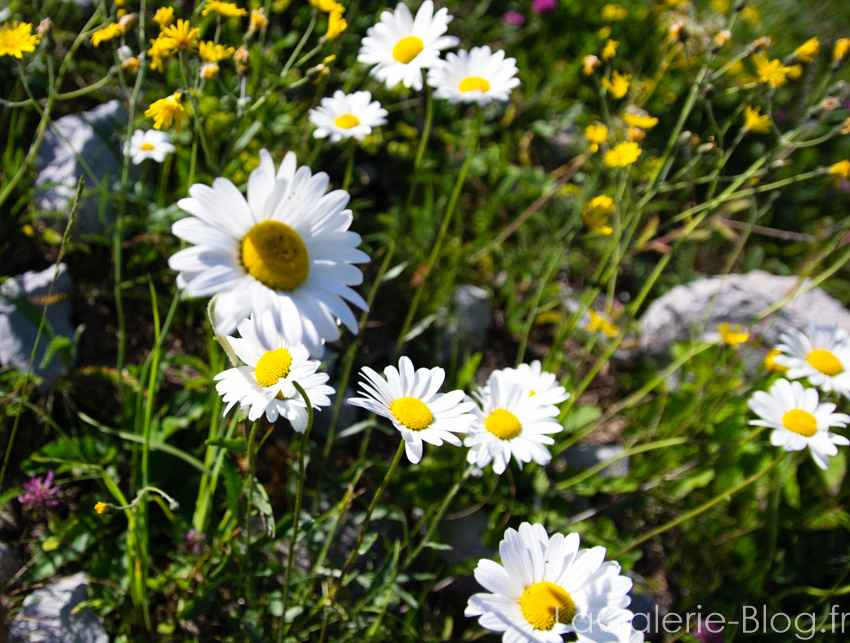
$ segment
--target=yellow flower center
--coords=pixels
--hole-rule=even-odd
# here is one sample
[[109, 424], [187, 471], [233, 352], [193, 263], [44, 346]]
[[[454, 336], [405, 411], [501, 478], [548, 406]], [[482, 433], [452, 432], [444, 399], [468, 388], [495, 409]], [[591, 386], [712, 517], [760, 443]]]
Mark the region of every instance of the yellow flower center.
[[813, 436], [817, 431], [817, 422], [815, 417], [809, 412], [799, 409], [794, 409], [784, 414], [782, 421], [786, 429], [793, 432], [808, 438]]
[[535, 629], [545, 631], [553, 629], [555, 623], [570, 624], [575, 614], [575, 605], [569, 593], [559, 586], [543, 580], [528, 587], [520, 599], [520, 606], [524, 617]]
[[345, 114], [335, 119], [334, 124], [339, 127], [347, 130], [352, 128], [360, 124], [360, 119], [352, 114]]
[[285, 378], [290, 372], [292, 361], [292, 357], [289, 351], [284, 348], [279, 348], [275, 350], [266, 352], [259, 360], [255, 368], [255, 376], [259, 384], [264, 387], [270, 387], [277, 383], [281, 378]]
[[533, 390], [533, 388], [530, 392], [529, 398], [536, 395], [536, 391]]
[[402, 425], [411, 430], [418, 431], [425, 429], [433, 422], [433, 414], [426, 404], [414, 397], [403, 397], [394, 401], [389, 409], [393, 415]]
[[485, 419], [485, 426], [487, 430], [498, 437], [503, 440], [509, 440], [518, 436], [521, 432], [522, 427], [520, 422], [514, 414], [504, 409], [497, 409]]
[[241, 249], [241, 261], [248, 273], [272, 290], [293, 291], [302, 285], [307, 279], [310, 267], [309, 258], [305, 244], [297, 233], [284, 223], [273, 221], [265, 221], [253, 227], [242, 240]]
[[479, 77], [468, 77], [461, 81], [459, 85], [459, 90], [462, 92], [466, 92], [475, 90], [479, 90], [482, 92], [487, 92], [490, 88], [490, 84], [486, 79]]
[[828, 350], [820, 349], [816, 349], [808, 354], [807, 361], [810, 365], [819, 371], [829, 376], [836, 376], [842, 373], [844, 369], [839, 359]]
[[140, 149], [143, 151], [148, 151], [153, 150], [155, 149], [154, 145], [153, 145], [149, 143], [146, 143], [142, 144]]
[[408, 36], [398, 42], [393, 49], [393, 58], [399, 62], [406, 64], [411, 62], [424, 48], [424, 44], [422, 40], [415, 36]]

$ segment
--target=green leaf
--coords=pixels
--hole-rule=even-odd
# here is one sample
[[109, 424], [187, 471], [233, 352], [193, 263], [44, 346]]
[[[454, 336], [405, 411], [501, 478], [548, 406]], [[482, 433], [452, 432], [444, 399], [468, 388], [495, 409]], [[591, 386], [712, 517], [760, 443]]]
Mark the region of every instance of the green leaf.
[[272, 507], [267, 492], [261, 483], [255, 477], [254, 481], [253, 500], [253, 506], [257, 509], [264, 524], [266, 535], [273, 539], [275, 536], [275, 522]]
[[225, 438], [213, 438], [205, 441], [205, 445], [220, 446], [236, 453], [244, 454], [247, 453], [247, 442], [243, 437], [231, 439]]
[[48, 552], [54, 551], [62, 545], [62, 541], [59, 537], [55, 535], [51, 535], [43, 541], [41, 546], [43, 551]]
[[579, 405], [574, 408], [564, 420], [563, 425], [565, 433], [575, 432], [586, 426], [601, 416], [602, 412], [600, 408], [594, 405]]
[[362, 556], [369, 550], [376, 541], [378, 537], [378, 533], [372, 533], [367, 536], [361, 544], [358, 550], [358, 555]]

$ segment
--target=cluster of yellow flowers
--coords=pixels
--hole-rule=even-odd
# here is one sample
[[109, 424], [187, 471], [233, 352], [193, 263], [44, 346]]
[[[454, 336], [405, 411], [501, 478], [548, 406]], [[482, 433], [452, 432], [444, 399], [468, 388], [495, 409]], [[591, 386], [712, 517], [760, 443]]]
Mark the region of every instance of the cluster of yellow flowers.
[[309, 0], [310, 4], [315, 8], [320, 11], [328, 14], [328, 28], [325, 37], [328, 40], [332, 40], [338, 37], [348, 27], [347, 22], [343, 17], [345, 11], [345, 7], [334, 0]]

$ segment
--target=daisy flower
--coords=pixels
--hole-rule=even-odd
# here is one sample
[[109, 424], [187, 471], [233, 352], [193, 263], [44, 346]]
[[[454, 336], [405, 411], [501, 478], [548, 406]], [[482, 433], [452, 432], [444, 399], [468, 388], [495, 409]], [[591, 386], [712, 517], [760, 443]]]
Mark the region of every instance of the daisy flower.
[[346, 191], [338, 190], [325, 194], [329, 179], [325, 173], [312, 174], [308, 167], [297, 168], [295, 154], [288, 153], [277, 172], [268, 151], [261, 150], [259, 166], [249, 176], [247, 200], [229, 179], [216, 178], [211, 186], [196, 184], [189, 188], [190, 198], [180, 199], [178, 206], [193, 216], [178, 221], [171, 227], [174, 235], [194, 245], [176, 253], [169, 259], [169, 267], [180, 272], [177, 282], [191, 297], [206, 297], [218, 294], [215, 304], [218, 332], [231, 333], [238, 322], [253, 312], [260, 334], [271, 338], [280, 331], [290, 345], [304, 343], [313, 355], [321, 355], [323, 341], [339, 339], [338, 319], [353, 333], [358, 333], [357, 320], [346, 302], [365, 310], [369, 307], [361, 296], [348, 286], [362, 283], [362, 272], [352, 264], [369, 261], [368, 255], [357, 249], [361, 236], [348, 230], [352, 220], [352, 212], [345, 207], [350, 197]]
[[137, 165], [146, 159], [152, 159], [159, 163], [163, 162], [166, 156], [175, 151], [175, 147], [170, 141], [170, 137], [168, 133], [153, 129], [146, 131], [140, 130], [136, 130], [131, 138], [128, 148], [128, 152], [132, 159], [133, 164]]
[[370, 134], [373, 127], [385, 124], [388, 112], [376, 101], [371, 101], [371, 93], [367, 91], [359, 91], [349, 95], [337, 89], [332, 97], [324, 97], [318, 107], [309, 111], [309, 120], [318, 127], [313, 136], [319, 138], [330, 137], [330, 141], [335, 143], [343, 139], [353, 138], [360, 141]]
[[[481, 407], [473, 407], [477, 419], [464, 443], [470, 449], [467, 455], [468, 462], [480, 468], [492, 462], [495, 473], [502, 474], [513, 456], [521, 470], [523, 464], [533, 460], [544, 467], [551, 461], [551, 454], [544, 445], [554, 444], [554, 439], [547, 435], [562, 431], [562, 426], [554, 419], [559, 413], [555, 406], [540, 403], [535, 396], [530, 395], [531, 388], [516, 381], [514, 375], [497, 371], [492, 374], [487, 385], [473, 395]], [[556, 391], [547, 395], [557, 395]]]
[[559, 385], [555, 374], [542, 370], [542, 365], [538, 359], [529, 364], [522, 364], [515, 368], [507, 368], [500, 371], [516, 382], [529, 389], [529, 396], [533, 396], [538, 404], [545, 405], [558, 405], [569, 399], [570, 395], [565, 388]]
[[592, 631], [587, 633], [580, 631], [577, 632], [577, 639], [578, 643], [644, 643], [645, 636], [643, 632], [634, 629], [630, 621], [625, 620], [614, 624], [606, 624], [602, 625], [596, 624]]
[[821, 469], [827, 469], [829, 465], [829, 456], [835, 456], [838, 452], [837, 445], [849, 445], [850, 441], [843, 436], [830, 433], [829, 429], [836, 426], [844, 428], [850, 420], [850, 416], [842, 413], [834, 413], [836, 405], [831, 403], [819, 404], [818, 392], [814, 389], [805, 389], [801, 383], [780, 379], [767, 392], [759, 391], [755, 392], [748, 402], [750, 409], [762, 419], [749, 421], [751, 425], [770, 427], [775, 429], [770, 436], [771, 445], [783, 447], [786, 451], [798, 451], [809, 447], [812, 457]]
[[556, 534], [550, 539], [544, 527], [539, 524], [522, 523], [518, 531], [509, 528], [500, 544], [501, 564], [485, 559], [480, 560], [474, 572], [475, 578], [490, 593], [479, 593], [470, 597], [465, 613], [466, 617], [479, 617], [479, 624], [486, 629], [503, 633], [503, 642], [561, 643], [563, 634], [582, 632], [580, 640], [600, 643], [611, 640], [610, 630], [634, 616], [626, 607], [632, 602], [628, 594], [633, 582], [620, 574], [620, 565], [614, 561], [604, 562], [606, 551], [604, 547], [580, 549], [580, 536], [575, 532], [568, 535]]
[[461, 447], [461, 440], [453, 433], [468, 433], [473, 417], [469, 412], [474, 408], [474, 403], [464, 402], [464, 392], [457, 390], [442, 394], [438, 392], [445, 378], [444, 369], [437, 367], [431, 369], [421, 368], [415, 371], [411, 360], [403, 355], [399, 361], [399, 367], [386, 366], [383, 377], [369, 367], [363, 367], [360, 386], [363, 397], [349, 399], [348, 403], [368, 410], [392, 421], [404, 440], [407, 457], [414, 464], [420, 462], [423, 452], [423, 441], [440, 447], [444, 441]]
[[448, 100], [452, 103], [461, 102], [473, 102], [484, 104], [495, 101], [508, 101], [511, 90], [520, 85], [519, 79], [515, 77], [518, 71], [514, 58], [505, 58], [505, 52], [500, 50], [493, 53], [488, 46], [474, 48], [468, 52], [463, 49], [456, 54], [449, 52], [445, 61], [439, 60], [428, 72], [428, 84], [435, 88], [434, 97]]
[[334, 393], [333, 388], [326, 385], [329, 375], [316, 372], [321, 363], [309, 359], [309, 350], [302, 344], [289, 344], [283, 334], [278, 333], [270, 337], [259, 334], [253, 317], [239, 322], [238, 329], [240, 337], [228, 337], [231, 348], [246, 365], [229, 369], [215, 376], [217, 390], [227, 405], [223, 414], [227, 414], [237, 402], [240, 408], [249, 408], [248, 419], [253, 422], [265, 414], [269, 422], [274, 422], [280, 417], [288, 418], [296, 432], [303, 433], [306, 429], [308, 418], [306, 403], [292, 383], [297, 382], [304, 390], [314, 410], [331, 404], [328, 396]]
[[834, 325], [817, 327], [812, 319], [809, 323], [806, 334], [794, 328], [780, 335], [781, 344], [775, 347], [782, 352], [775, 359], [775, 364], [788, 367], [787, 378], [792, 379], [807, 378], [812, 385], [827, 393], [834, 391], [850, 398], [850, 347], [848, 334]]
[[422, 69], [428, 69], [440, 60], [440, 51], [457, 45], [460, 41], [456, 37], [444, 35], [452, 18], [445, 7], [434, 13], [433, 0], [424, 0], [414, 19], [407, 5], [399, 2], [394, 12], [382, 11], [379, 22], [367, 30], [367, 35], [362, 41], [357, 61], [369, 65], [377, 65], [370, 73], [391, 89], [401, 82], [405, 87], [421, 90], [423, 86]]

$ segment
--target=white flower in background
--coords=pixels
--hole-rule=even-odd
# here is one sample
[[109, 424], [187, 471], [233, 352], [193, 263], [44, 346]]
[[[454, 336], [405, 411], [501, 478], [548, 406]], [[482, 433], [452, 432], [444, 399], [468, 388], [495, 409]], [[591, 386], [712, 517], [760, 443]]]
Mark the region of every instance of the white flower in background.
[[481, 468], [492, 462], [495, 473], [502, 474], [513, 456], [520, 468], [526, 463], [533, 461], [545, 467], [551, 460], [551, 454], [545, 445], [554, 445], [554, 440], [549, 434], [560, 432], [563, 427], [554, 419], [558, 414], [558, 409], [552, 405], [539, 403], [528, 387], [515, 381], [513, 375], [497, 371], [492, 374], [486, 387], [479, 389], [473, 396], [479, 404], [473, 409], [477, 419], [464, 443], [470, 449], [467, 455], [467, 462]]
[[446, 60], [441, 60], [433, 66], [428, 73], [428, 84], [435, 88], [434, 97], [447, 100], [452, 103], [461, 102], [473, 102], [484, 104], [495, 101], [508, 101], [512, 90], [521, 84], [516, 75], [518, 71], [514, 58], [505, 58], [505, 51], [491, 52], [489, 46], [473, 47], [470, 51], [461, 50], [456, 54], [451, 52], [447, 54]]
[[611, 640], [611, 631], [632, 618], [633, 614], [626, 608], [632, 602], [628, 594], [633, 582], [620, 574], [620, 565], [614, 561], [603, 562], [606, 554], [604, 546], [581, 550], [579, 534], [572, 533], [568, 535], [556, 534], [550, 539], [544, 527], [539, 524], [522, 523], [518, 530], [508, 529], [500, 546], [501, 564], [485, 559], [480, 560], [474, 572], [476, 580], [490, 593], [479, 593], [470, 597], [465, 613], [466, 617], [479, 617], [479, 624], [486, 629], [503, 633], [503, 643], [518, 643], [524, 641], [539, 643], [561, 643], [564, 634], [582, 631], [582, 641], [603, 643]]
[[569, 399], [570, 394], [566, 392], [565, 388], [559, 385], [555, 374], [542, 370], [542, 365], [538, 359], [529, 364], [522, 364], [514, 368], [507, 368], [502, 370], [510, 379], [528, 388], [530, 396], [535, 396], [537, 404], [546, 405], [558, 405]]
[[170, 135], [166, 132], [153, 129], [148, 131], [136, 130], [133, 134], [127, 148], [133, 164], [137, 165], [147, 159], [151, 159], [159, 163], [163, 162], [166, 156], [175, 151], [175, 147], [170, 141]]
[[753, 425], [775, 428], [770, 437], [771, 444], [782, 447], [787, 451], [799, 451], [808, 447], [815, 462], [822, 469], [829, 468], [829, 456], [835, 456], [838, 452], [837, 445], [849, 445], [850, 439], [829, 432], [832, 427], [845, 427], [850, 421], [850, 416], [842, 413], [834, 413], [836, 405], [831, 403], [820, 404], [818, 393], [815, 389], [805, 389], [801, 383], [780, 379], [767, 392], [759, 391], [755, 392], [748, 402], [750, 409], [762, 419], [749, 421]]
[[253, 422], [265, 414], [269, 422], [274, 422], [280, 417], [285, 417], [290, 421], [295, 431], [303, 433], [307, 427], [308, 416], [306, 402], [292, 383], [297, 382], [304, 390], [313, 408], [317, 410], [321, 407], [330, 405], [329, 395], [334, 393], [333, 388], [326, 385], [329, 375], [317, 372], [321, 362], [309, 359], [309, 350], [303, 345], [290, 345], [282, 334], [278, 334], [274, 341], [268, 342], [258, 334], [253, 317], [238, 323], [239, 338], [228, 336], [228, 341], [236, 354], [246, 365], [229, 369], [215, 376], [216, 389], [227, 405], [224, 411], [225, 416], [237, 402], [240, 408], [249, 408], [248, 419]]
[[776, 364], [788, 367], [786, 375], [789, 379], [807, 378], [812, 385], [827, 393], [834, 391], [850, 398], [850, 345], [847, 333], [833, 324], [829, 326], [816, 326], [813, 320], [809, 322], [806, 334], [794, 328], [780, 335], [781, 344], [776, 347], [782, 353], [774, 359]]
[[348, 399], [349, 404], [361, 407], [392, 421], [404, 440], [407, 457], [413, 463], [419, 463], [423, 453], [423, 441], [440, 447], [444, 441], [461, 447], [461, 440], [453, 433], [468, 433], [473, 417], [469, 412], [476, 405], [464, 401], [464, 392], [457, 390], [443, 394], [438, 392], [445, 378], [444, 369], [437, 367], [431, 369], [421, 368], [415, 371], [411, 360], [406, 356], [401, 356], [398, 368], [387, 366], [384, 370], [384, 377], [368, 367], [362, 367], [361, 393], [366, 397]]
[[343, 139], [351, 138], [362, 140], [371, 133], [373, 127], [384, 125], [386, 121], [387, 111], [376, 101], [371, 101], [371, 93], [367, 91], [359, 91], [349, 95], [337, 90], [332, 97], [323, 98], [318, 108], [311, 109], [309, 113], [309, 120], [318, 127], [313, 136], [319, 138], [330, 137], [330, 141], [335, 143]]
[[350, 195], [342, 189], [325, 194], [329, 180], [325, 173], [312, 174], [308, 167], [297, 168], [294, 153], [288, 153], [277, 172], [268, 151], [261, 150], [259, 166], [249, 176], [247, 198], [227, 179], [217, 177], [211, 186], [196, 184], [189, 188], [190, 198], [180, 199], [178, 206], [193, 216], [175, 222], [171, 232], [193, 245], [172, 255], [168, 266], [180, 272], [176, 284], [194, 298], [218, 295], [215, 305], [218, 332], [225, 334], [234, 331], [237, 322], [253, 313], [259, 335], [268, 343], [281, 333], [290, 345], [305, 343], [313, 355], [321, 355], [323, 341], [339, 339], [338, 319], [353, 333], [358, 333], [357, 321], [347, 302], [366, 311], [367, 303], [350, 286], [362, 283], [362, 271], [352, 264], [368, 262], [369, 256], [357, 249], [361, 237], [348, 229], [352, 221], [352, 212], [346, 208]]
[[422, 70], [430, 68], [440, 60], [440, 51], [457, 45], [460, 41], [456, 37], [444, 35], [452, 18], [445, 7], [434, 13], [433, 0], [424, 0], [414, 19], [407, 5], [399, 2], [394, 12], [383, 11], [377, 24], [367, 30], [367, 35], [362, 41], [358, 61], [367, 65], [376, 65], [371, 74], [392, 89], [400, 82], [406, 87], [419, 90], [423, 88]]

